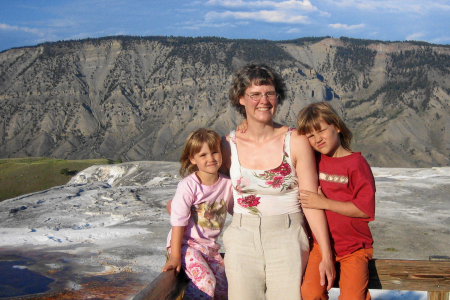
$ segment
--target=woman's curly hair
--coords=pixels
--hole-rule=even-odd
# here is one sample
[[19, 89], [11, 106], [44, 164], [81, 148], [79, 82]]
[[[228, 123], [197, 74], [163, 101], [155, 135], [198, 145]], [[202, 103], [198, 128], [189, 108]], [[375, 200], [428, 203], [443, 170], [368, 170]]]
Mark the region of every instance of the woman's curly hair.
[[235, 72], [232, 79], [232, 83], [229, 92], [229, 98], [232, 104], [242, 116], [246, 117], [245, 108], [239, 101], [240, 97], [244, 96], [246, 89], [252, 85], [273, 85], [277, 94], [279, 95], [278, 100], [279, 105], [286, 98], [286, 84], [280, 75], [268, 66], [263, 64], [249, 64]]

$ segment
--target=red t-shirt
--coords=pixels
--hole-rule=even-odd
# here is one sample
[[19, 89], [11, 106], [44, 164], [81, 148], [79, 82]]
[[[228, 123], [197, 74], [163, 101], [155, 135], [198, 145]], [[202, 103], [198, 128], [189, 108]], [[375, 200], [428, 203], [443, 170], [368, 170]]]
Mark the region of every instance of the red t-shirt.
[[371, 232], [367, 222], [374, 220], [375, 210], [375, 181], [370, 167], [365, 159], [359, 151], [350, 155], [337, 158], [324, 155], [320, 155], [317, 160], [320, 185], [325, 196], [329, 199], [345, 202], [352, 202], [356, 207], [370, 217], [366, 219], [349, 217], [327, 210], [325, 211], [330, 231], [331, 244], [336, 256], [341, 257], [360, 249], [365, 249], [372, 248], [373, 241]]

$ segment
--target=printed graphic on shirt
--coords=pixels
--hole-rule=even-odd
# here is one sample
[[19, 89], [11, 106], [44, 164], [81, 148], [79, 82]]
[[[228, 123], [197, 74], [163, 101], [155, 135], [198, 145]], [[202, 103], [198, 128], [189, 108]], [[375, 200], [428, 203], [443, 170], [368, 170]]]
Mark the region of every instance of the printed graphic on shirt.
[[253, 172], [253, 176], [261, 180], [265, 180], [265, 185], [258, 185], [261, 187], [266, 188], [270, 187], [276, 189], [281, 188], [280, 191], [293, 189], [293, 183], [289, 181], [292, 177], [292, 170], [286, 158], [290, 156], [284, 151], [282, 162], [280, 166], [274, 169], [268, 170], [261, 174], [257, 174], [256, 172]]
[[340, 175], [328, 174], [321, 172], [319, 172], [319, 180], [322, 180], [335, 183], [347, 184], [348, 182], [348, 177], [346, 176]]
[[[234, 187], [240, 197], [237, 199], [237, 203], [241, 206], [249, 210], [250, 213], [256, 215], [260, 213], [258, 209], [256, 207], [259, 203], [260, 197], [257, 197], [255, 193], [256, 191], [253, 189], [249, 189], [245, 187], [251, 185], [251, 181], [250, 180], [244, 177], [241, 177], [241, 178], [237, 180], [237, 183], [235, 187]], [[247, 196], [242, 195], [245, 194], [251, 194]]]
[[192, 207], [191, 210], [192, 215], [195, 222], [198, 226], [212, 230], [221, 230], [224, 225], [227, 213], [227, 207], [226, 203], [223, 198], [221, 201], [217, 201], [209, 205], [205, 203], [202, 203]]

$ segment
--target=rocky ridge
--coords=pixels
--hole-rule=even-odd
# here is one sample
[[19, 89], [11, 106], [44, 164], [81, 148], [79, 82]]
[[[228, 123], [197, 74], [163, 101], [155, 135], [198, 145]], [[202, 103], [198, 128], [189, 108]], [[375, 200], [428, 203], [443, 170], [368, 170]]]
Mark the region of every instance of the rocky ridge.
[[235, 69], [249, 62], [265, 62], [275, 67], [285, 78], [288, 88], [288, 97], [278, 110], [277, 121], [295, 127], [296, 115], [301, 108], [311, 102], [328, 101], [342, 114], [355, 135], [354, 150], [363, 152], [372, 166], [385, 167], [422, 167], [450, 165], [450, 47], [412, 42], [388, 42], [350, 39], [312, 38], [276, 42], [260, 40], [232, 40], [216, 38], [109, 37], [107, 38], [47, 43], [31, 47], [12, 49], [0, 53], [0, 157], [44, 156], [71, 159], [80, 159], [104, 157], [126, 161], [153, 160], [177, 160], [180, 150], [188, 133], [198, 127], [207, 126], [225, 134], [240, 122], [241, 118], [228, 103], [227, 94], [231, 76]]

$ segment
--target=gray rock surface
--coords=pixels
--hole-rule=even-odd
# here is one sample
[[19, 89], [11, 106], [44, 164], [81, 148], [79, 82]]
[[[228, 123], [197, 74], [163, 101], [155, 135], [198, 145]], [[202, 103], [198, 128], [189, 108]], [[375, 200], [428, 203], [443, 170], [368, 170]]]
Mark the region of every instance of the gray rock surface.
[[[139, 161], [114, 165], [92, 166], [78, 174], [66, 185], [0, 202], [0, 262], [15, 262], [17, 268], [25, 268], [56, 280], [44, 295], [63, 299], [102, 298], [129, 299], [159, 274], [165, 260], [166, 237], [170, 228], [169, 217], [165, 209], [166, 203], [173, 195], [180, 179], [178, 175], [179, 163]], [[450, 255], [450, 167], [434, 168], [372, 168], [377, 184], [376, 220], [370, 223], [375, 242], [375, 258], [427, 259], [431, 255]]]

